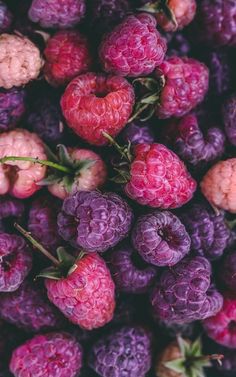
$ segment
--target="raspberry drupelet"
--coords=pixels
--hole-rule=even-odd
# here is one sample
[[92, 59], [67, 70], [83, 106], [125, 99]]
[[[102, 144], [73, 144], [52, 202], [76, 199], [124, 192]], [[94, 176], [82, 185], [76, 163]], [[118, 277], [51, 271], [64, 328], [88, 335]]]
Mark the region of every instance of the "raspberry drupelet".
[[13, 88], [9, 90], [0, 89], [0, 132], [10, 130], [16, 127], [17, 124], [21, 118], [25, 111], [26, 103], [26, 91], [22, 88]]

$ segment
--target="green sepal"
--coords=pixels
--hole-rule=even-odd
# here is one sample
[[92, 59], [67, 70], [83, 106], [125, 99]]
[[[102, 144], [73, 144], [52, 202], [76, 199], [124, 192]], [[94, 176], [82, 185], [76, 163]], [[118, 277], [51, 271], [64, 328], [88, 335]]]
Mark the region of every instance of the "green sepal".
[[74, 166], [73, 166], [76, 170], [75, 175], [79, 175], [81, 171], [82, 170], [87, 169], [93, 166], [96, 162], [96, 160], [89, 159], [85, 159], [83, 160], [79, 160], [81, 161], [74, 162]]
[[58, 183], [62, 180], [61, 179], [58, 174], [54, 173], [56, 174], [50, 174], [45, 178], [36, 183], [37, 185], [42, 186], [48, 186], [53, 184]]
[[167, 19], [174, 24], [174, 25], [176, 29], [178, 25], [174, 14], [173, 12], [168, 5], [168, 0], [157, 0], [154, 2], [149, 2], [136, 10], [141, 11], [147, 12], [152, 14], [163, 13], [164, 13]]
[[74, 183], [74, 177], [72, 176], [66, 175], [61, 179], [63, 180], [61, 180], [65, 189], [67, 193], [70, 193], [72, 189], [72, 187]]
[[56, 163], [59, 163], [59, 159], [58, 158], [54, 152], [52, 152], [52, 150], [45, 144], [44, 143], [44, 147], [48, 160], [49, 160]]
[[64, 145], [60, 144], [58, 146], [57, 144], [59, 160], [62, 165], [69, 167], [73, 167], [74, 162], [72, 158], [70, 156], [67, 149]]
[[201, 356], [202, 354], [202, 346], [201, 339], [199, 338], [197, 338], [192, 344], [190, 348], [191, 348], [191, 355], [194, 356]]
[[70, 254], [69, 254], [65, 248], [60, 246], [61, 247], [58, 247], [56, 251], [58, 259], [61, 264], [62, 267], [69, 268], [74, 264], [75, 260], [75, 258]]
[[54, 280], [60, 280], [62, 277], [61, 271], [60, 270], [53, 267], [49, 267], [41, 271], [36, 277], [39, 278], [46, 278]]
[[164, 366], [169, 369], [177, 373], [185, 373], [185, 367], [184, 362], [185, 364], [185, 358], [180, 358], [167, 362], [164, 363]]

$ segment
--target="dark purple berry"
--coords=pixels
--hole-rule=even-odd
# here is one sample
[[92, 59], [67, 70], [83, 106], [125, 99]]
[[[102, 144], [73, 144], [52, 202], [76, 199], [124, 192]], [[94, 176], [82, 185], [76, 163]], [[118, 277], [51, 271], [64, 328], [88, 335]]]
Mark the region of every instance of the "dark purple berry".
[[4, 232], [8, 230], [9, 226], [8, 222], [10, 218], [11, 223], [13, 223], [12, 218], [16, 219], [14, 220], [19, 220], [22, 216], [23, 215], [25, 210], [25, 206], [23, 202], [18, 199], [6, 196], [0, 196], [0, 232]]
[[6, 31], [10, 28], [12, 21], [13, 17], [12, 14], [8, 8], [6, 3], [5, 2], [0, 0], [0, 33], [2, 33]]
[[0, 89], [0, 132], [7, 131], [14, 128], [17, 124], [21, 118], [25, 111], [25, 100], [26, 94], [24, 88], [13, 88], [9, 90]]
[[215, 51], [210, 51], [205, 55], [204, 60], [210, 71], [210, 82], [209, 80], [210, 87], [209, 87], [211, 95], [216, 97], [221, 96], [228, 92], [231, 86], [231, 73], [229, 57], [226, 51], [217, 50]]
[[223, 262], [222, 270], [220, 270], [220, 277], [221, 279], [224, 283], [227, 288], [233, 292], [235, 292], [236, 288], [236, 251], [231, 251], [231, 252], [227, 254]]
[[236, 147], [236, 94], [234, 94], [224, 102], [222, 112], [224, 125], [226, 134], [231, 144], [235, 145]]
[[171, 33], [165, 34], [165, 36], [167, 40], [168, 46], [167, 55], [170, 56], [188, 56], [190, 52], [191, 47], [189, 42], [182, 32], [177, 32], [175, 33]]
[[123, 131], [122, 130], [121, 136], [124, 142], [127, 143], [129, 142], [134, 145], [144, 143], [153, 143], [154, 141], [154, 135], [149, 124], [140, 121], [136, 121], [127, 125]]

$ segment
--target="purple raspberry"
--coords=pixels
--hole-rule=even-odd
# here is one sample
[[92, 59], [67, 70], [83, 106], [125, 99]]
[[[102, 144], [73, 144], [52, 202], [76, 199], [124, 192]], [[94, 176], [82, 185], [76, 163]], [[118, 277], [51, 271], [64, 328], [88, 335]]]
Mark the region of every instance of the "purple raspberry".
[[44, 195], [46, 196], [41, 196], [33, 201], [29, 213], [28, 228], [34, 237], [41, 242], [44, 247], [52, 251], [62, 244], [62, 240], [58, 234], [57, 227], [57, 216], [61, 207], [61, 201], [56, 199], [49, 195]]
[[28, 12], [29, 19], [34, 22], [39, 23], [41, 27], [46, 28], [66, 28], [74, 26], [81, 21], [85, 14], [86, 7], [85, 0], [33, 0], [30, 8]]
[[224, 153], [225, 141], [225, 137], [221, 129], [217, 127], [211, 127], [204, 134], [199, 125], [199, 118], [194, 114], [189, 114], [178, 120], [171, 121], [164, 131], [164, 137], [170, 141], [171, 146], [180, 157], [185, 161], [195, 166], [213, 161], [220, 157]]
[[149, 124], [148, 123], [144, 123], [140, 121], [134, 121], [126, 126], [124, 130], [122, 131], [121, 136], [125, 143], [129, 142], [134, 145], [144, 143], [153, 143], [154, 141], [154, 136]]
[[233, 292], [235, 292], [236, 286], [236, 251], [231, 251], [231, 252], [227, 254], [223, 262], [222, 271], [222, 273], [220, 270], [220, 277], [223, 282], [227, 288]]
[[235, 0], [202, 0], [198, 7], [198, 32], [200, 32], [203, 41], [208, 43], [213, 46], [236, 46], [236, 4]]
[[231, 72], [229, 58], [227, 52], [220, 50], [210, 51], [205, 54], [204, 60], [209, 69], [210, 73], [210, 80], [209, 82], [211, 95], [218, 97], [223, 95], [230, 90], [231, 84]]
[[142, 260], [140, 262], [137, 252], [128, 245], [124, 245], [123, 247], [121, 246], [114, 250], [111, 255], [109, 266], [111, 270], [114, 281], [118, 290], [128, 293], [145, 293], [150, 287], [153, 283], [157, 275], [157, 271], [156, 268], [145, 264]]
[[47, 299], [46, 293], [38, 286], [35, 283], [33, 284], [28, 281], [24, 281], [16, 291], [3, 294], [0, 297], [0, 317], [6, 321], [14, 325], [27, 331], [31, 331], [36, 332], [52, 328], [60, 327], [63, 323], [63, 319], [61, 315], [57, 310]]
[[34, 132], [38, 134], [46, 143], [53, 144], [57, 144], [63, 141], [64, 135], [64, 126], [60, 109], [60, 105], [50, 98], [45, 98], [40, 99], [33, 104], [31, 111], [27, 118], [27, 122], [32, 130]]
[[186, 258], [171, 269], [164, 271], [152, 292], [151, 298], [151, 302], [153, 309], [153, 313], [156, 318], [166, 322], [180, 323], [180, 324], [203, 319], [213, 316], [222, 308], [223, 302], [223, 296], [211, 286], [211, 266], [209, 261], [202, 257], [196, 256], [198, 257]]
[[12, 14], [5, 3], [4, 2], [0, 0], [0, 33], [2, 33], [6, 31], [10, 28], [13, 18]]
[[189, 41], [187, 39], [182, 32], [178, 32], [174, 33], [169, 33], [165, 34], [165, 36], [167, 40], [168, 45], [167, 56], [178, 56], [182, 57], [187, 56], [190, 54], [190, 49], [191, 49]]
[[0, 196], [0, 232], [8, 231], [7, 230], [7, 222], [9, 219], [9, 217], [12, 221], [12, 218], [16, 219], [17, 221], [21, 218], [24, 213], [25, 210], [25, 206], [23, 202], [17, 199], [11, 197], [5, 196]]
[[224, 102], [222, 112], [224, 125], [226, 134], [231, 144], [232, 144], [236, 147], [236, 94], [234, 94]]
[[150, 334], [144, 329], [140, 327], [135, 327], [125, 326], [118, 330], [114, 330], [109, 334], [104, 336], [95, 343], [92, 348], [89, 355], [89, 366], [101, 376], [104, 377], [145, 377], [151, 366], [151, 341]]
[[0, 89], [0, 132], [4, 132], [14, 128], [17, 124], [21, 118], [25, 111], [25, 100], [26, 94], [24, 88], [13, 88], [9, 90]]
[[190, 245], [191, 241], [189, 235], [188, 235], [184, 226], [177, 216], [168, 211], [158, 212], [160, 211], [154, 211], [153, 213], [141, 216], [137, 221], [132, 232], [132, 240], [133, 246], [147, 263], [150, 263], [157, 266], [172, 266], [178, 263], [183, 257], [187, 255], [190, 249]]
[[81, 191], [73, 194], [64, 200], [62, 210], [58, 216], [58, 231], [60, 236], [65, 240], [70, 242], [74, 246], [80, 247], [89, 252], [103, 252], [114, 246], [128, 235], [132, 221], [132, 211], [128, 204], [119, 196], [113, 192], [103, 194], [97, 191], [93, 191], [87, 192]]
[[27, 245], [22, 237], [11, 234], [4, 233], [0, 233], [0, 292], [10, 292], [14, 291], [19, 288], [19, 287], [31, 269], [32, 263], [32, 256], [29, 250]]
[[191, 240], [191, 250], [198, 255], [203, 256], [209, 260], [213, 260], [221, 257], [223, 253], [229, 244], [231, 239], [231, 232], [225, 221], [224, 211], [216, 213], [210, 206], [203, 204], [193, 204], [190, 208], [181, 213], [180, 217], [184, 224], [190, 236]]

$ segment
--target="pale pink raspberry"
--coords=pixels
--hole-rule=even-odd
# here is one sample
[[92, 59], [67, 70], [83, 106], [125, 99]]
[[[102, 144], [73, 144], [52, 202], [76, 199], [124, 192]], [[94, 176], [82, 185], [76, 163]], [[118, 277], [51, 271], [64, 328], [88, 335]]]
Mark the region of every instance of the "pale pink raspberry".
[[6, 89], [10, 89], [14, 86], [18, 87], [26, 84], [30, 81], [37, 78], [40, 72], [43, 62], [42, 58], [41, 58], [39, 49], [27, 38], [22, 36], [6, 34], [2, 34], [0, 37], [0, 86]]
[[[95, 162], [91, 165], [81, 169], [80, 174], [75, 177], [72, 185], [71, 192], [78, 191], [89, 191], [94, 190], [101, 187], [105, 182], [107, 177], [107, 173], [106, 166], [104, 162], [98, 154], [88, 149], [68, 148], [68, 152], [73, 161], [82, 161], [89, 160]], [[65, 199], [69, 194], [62, 179], [62, 182], [52, 184], [48, 186], [48, 190], [55, 196], [61, 199]]]
[[236, 213], [236, 158], [232, 158], [225, 161], [221, 161], [214, 165], [206, 174], [203, 179], [201, 183], [201, 189], [203, 193], [211, 205], [228, 211], [232, 213]]
[[[36, 184], [43, 179], [46, 173], [46, 167], [32, 162], [22, 161], [7, 161], [3, 164], [0, 164], [0, 196], [9, 193], [15, 197], [20, 198], [25, 198], [32, 195], [41, 187]], [[30, 157], [42, 159], [46, 159], [43, 143], [39, 137], [35, 134], [23, 129], [17, 129], [12, 131], [1, 134], [0, 143], [0, 158], [7, 157], [5, 156]]]

